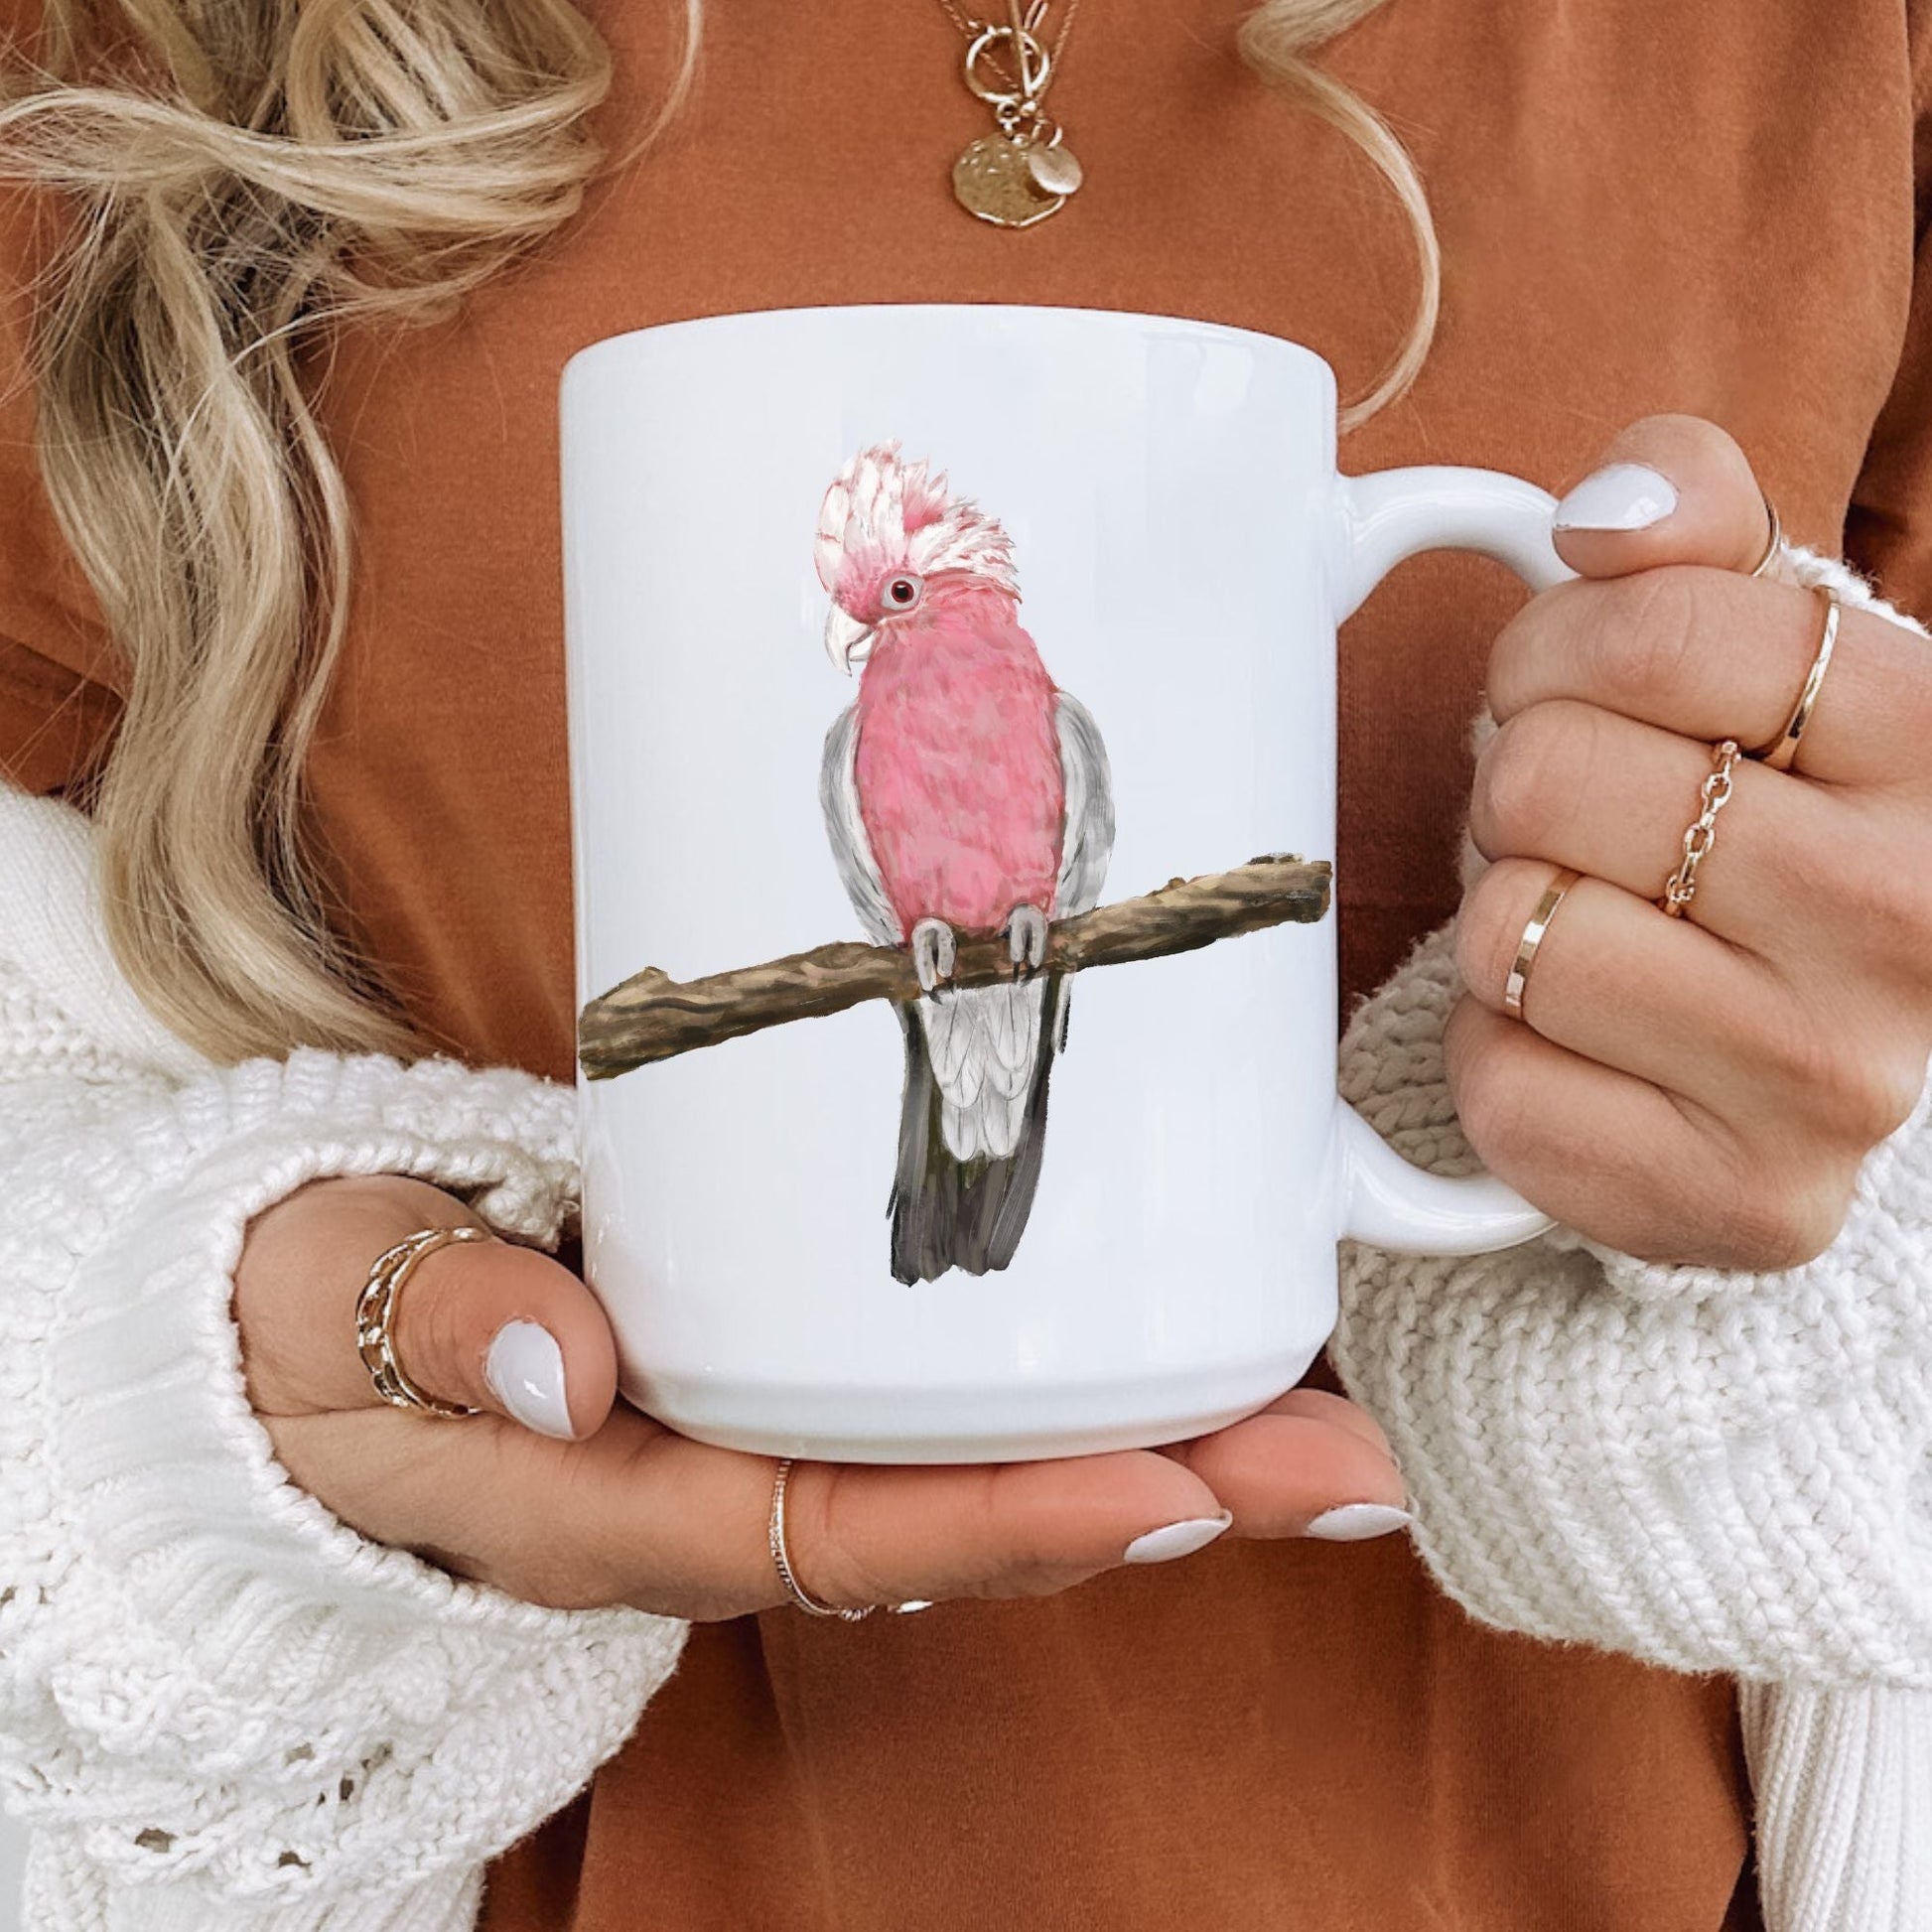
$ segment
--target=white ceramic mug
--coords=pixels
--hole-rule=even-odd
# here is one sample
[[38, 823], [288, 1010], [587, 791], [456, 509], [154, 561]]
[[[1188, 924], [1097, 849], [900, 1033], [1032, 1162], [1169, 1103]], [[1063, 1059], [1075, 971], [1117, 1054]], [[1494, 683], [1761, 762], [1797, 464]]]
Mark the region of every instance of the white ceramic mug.
[[[572, 356], [562, 380], [567, 646], [580, 1005], [649, 965], [682, 980], [864, 936], [916, 945], [936, 976], [947, 931], [1001, 924], [1024, 955], [1047, 919], [1281, 851], [1334, 855], [1336, 626], [1402, 557], [1451, 545], [1494, 555], [1539, 588], [1559, 579], [1547, 492], [1500, 474], [1441, 467], [1338, 477], [1333, 373], [1311, 350], [1265, 335], [1177, 319], [1057, 308], [928, 305], [770, 311], [644, 328]], [[767, 1453], [877, 1461], [998, 1460], [1162, 1444], [1226, 1425], [1297, 1383], [1333, 1326], [1338, 1236], [1439, 1255], [1507, 1247], [1548, 1221], [1493, 1178], [1434, 1178], [1400, 1161], [1335, 1093], [1336, 954], [1333, 916], [1069, 978], [798, 1021], [599, 1081], [582, 1080], [586, 1274], [616, 1325], [627, 1398], [694, 1439]]]

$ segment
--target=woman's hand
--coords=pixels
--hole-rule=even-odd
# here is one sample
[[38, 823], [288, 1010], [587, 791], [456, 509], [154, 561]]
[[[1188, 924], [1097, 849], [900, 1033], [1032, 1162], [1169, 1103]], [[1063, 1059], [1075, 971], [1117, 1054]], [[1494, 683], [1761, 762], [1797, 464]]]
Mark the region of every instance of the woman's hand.
[[[1932, 1047], [1932, 644], [1896, 624], [1850, 609], [1792, 770], [1783, 774], [1742, 759], [1685, 917], [1667, 918], [1655, 904], [1682, 854], [1717, 739], [1758, 748], [1785, 725], [1820, 643], [1824, 618], [1817, 594], [1745, 575], [1766, 547], [1767, 516], [1745, 458], [1721, 430], [1685, 417], [1640, 422], [1610, 447], [1601, 469], [1559, 509], [1558, 549], [1584, 579], [1538, 596], [1500, 635], [1489, 666], [1489, 699], [1500, 728], [1479, 757], [1469, 829], [1490, 866], [1464, 897], [1456, 953], [1467, 988], [1446, 1035], [1447, 1070], [1468, 1140], [1493, 1171], [1592, 1239], [1646, 1259], [1757, 1270], [1794, 1266], [1820, 1253], [1841, 1229], [1863, 1156], [1906, 1121], [1922, 1090]], [[1520, 1020], [1504, 1017], [1504, 987], [1526, 924], [1559, 867], [1585, 874], [1561, 903], [1536, 956]]]
[[[418, 1179], [378, 1176], [314, 1180], [255, 1218], [236, 1271], [235, 1307], [252, 1400], [290, 1476], [356, 1530], [529, 1600], [567, 1608], [619, 1603], [690, 1618], [725, 1618], [785, 1602], [765, 1542], [773, 1460], [696, 1445], [615, 1401], [617, 1356], [604, 1313], [584, 1283], [550, 1256], [505, 1242], [451, 1244], [425, 1255], [406, 1283], [392, 1339], [409, 1376], [430, 1395], [486, 1409], [477, 1417], [443, 1421], [384, 1405], [354, 1348], [352, 1311], [371, 1262], [417, 1227], [481, 1222], [464, 1203]], [[1379, 1430], [1353, 1405], [1315, 1391], [1294, 1391], [1261, 1415], [1178, 1449], [982, 1467], [796, 1466], [787, 1491], [787, 1546], [801, 1583], [818, 1600], [844, 1605], [1051, 1593], [1119, 1564], [1183, 1556], [1222, 1532], [1261, 1539], [1300, 1536], [1324, 1514], [1364, 1503], [1381, 1507], [1332, 1516], [1311, 1533], [1343, 1540], [1399, 1525], [1404, 1490]]]

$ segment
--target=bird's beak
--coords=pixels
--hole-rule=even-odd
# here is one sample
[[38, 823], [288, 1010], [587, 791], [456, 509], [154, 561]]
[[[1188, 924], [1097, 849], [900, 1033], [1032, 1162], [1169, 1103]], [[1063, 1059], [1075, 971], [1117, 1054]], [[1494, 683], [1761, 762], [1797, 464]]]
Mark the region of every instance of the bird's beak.
[[856, 666], [863, 664], [870, 652], [875, 638], [875, 628], [858, 621], [834, 601], [829, 609], [825, 632], [825, 645], [832, 663], [850, 675]]

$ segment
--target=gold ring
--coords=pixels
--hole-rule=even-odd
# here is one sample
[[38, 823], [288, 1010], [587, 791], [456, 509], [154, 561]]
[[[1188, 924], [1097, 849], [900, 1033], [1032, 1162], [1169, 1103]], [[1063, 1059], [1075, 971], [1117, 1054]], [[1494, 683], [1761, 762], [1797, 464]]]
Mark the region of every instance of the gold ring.
[[490, 1230], [472, 1224], [421, 1229], [384, 1251], [370, 1267], [367, 1281], [358, 1298], [354, 1316], [356, 1347], [379, 1397], [393, 1406], [443, 1418], [472, 1416], [482, 1412], [472, 1407], [445, 1402], [426, 1393], [405, 1372], [395, 1352], [392, 1333], [402, 1288], [420, 1259], [436, 1249], [457, 1241], [484, 1241], [496, 1238]]
[[1684, 834], [1682, 859], [1667, 883], [1658, 906], [1669, 917], [1683, 916], [1697, 893], [1697, 872], [1715, 843], [1716, 820], [1731, 795], [1734, 765], [1741, 755], [1736, 741], [1725, 739], [1712, 747], [1713, 764], [1701, 787], [1699, 816]]
[[1787, 771], [1794, 762], [1801, 738], [1809, 722], [1834, 653], [1840, 627], [1843, 606], [1838, 594], [1828, 585], [1821, 583], [1810, 587], [1825, 603], [1825, 619], [1821, 640], [1796, 703], [1784, 726], [1769, 742], [1747, 755], [1775, 771]]
[[797, 1607], [813, 1616], [855, 1622], [871, 1615], [875, 1605], [856, 1608], [845, 1608], [821, 1602], [808, 1593], [799, 1582], [791, 1563], [786, 1541], [785, 1516], [785, 1498], [793, 1457], [777, 1461], [767, 1527], [767, 1539], [770, 1556], [780, 1582], [790, 1599]]
[[1524, 929], [1504, 990], [1504, 1009], [1509, 1016], [1520, 1021], [1524, 1019], [1523, 1000], [1528, 978], [1545, 935], [1558, 907], [1568, 892], [1581, 876], [1577, 870], [1565, 868], [1559, 871], [1539, 900]]
[[1769, 574], [1779, 557], [1783, 547], [1782, 525], [1779, 512], [1767, 493], [1760, 489], [1769, 524], [1769, 535], [1763, 554], [1747, 575], [1752, 578], [1761, 578]]

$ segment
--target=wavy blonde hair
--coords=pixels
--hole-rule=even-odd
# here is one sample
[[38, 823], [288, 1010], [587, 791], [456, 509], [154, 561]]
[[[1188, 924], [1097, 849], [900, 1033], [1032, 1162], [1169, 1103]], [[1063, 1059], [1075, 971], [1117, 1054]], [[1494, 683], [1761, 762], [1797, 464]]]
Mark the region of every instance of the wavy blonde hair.
[[[103, 765], [90, 779], [108, 940], [124, 974], [156, 1018], [221, 1063], [304, 1044], [415, 1056], [428, 1048], [370, 962], [335, 926], [304, 827], [302, 773], [345, 632], [350, 578], [350, 517], [342, 477], [313, 410], [331, 334], [349, 323], [427, 324], [447, 318], [464, 294], [568, 220], [602, 162], [586, 122], [611, 81], [606, 47], [564, 0], [49, 0], [34, 63], [17, 56], [0, 107], [0, 173], [59, 191], [65, 229], [37, 294], [31, 332], [40, 460], [51, 503], [130, 669], [126, 701]], [[1423, 293], [1400, 354], [1342, 424], [1361, 423], [1412, 382], [1435, 330], [1440, 274], [1427, 205], [1409, 157], [1377, 117], [1309, 57], [1383, 0], [1266, 0], [1240, 27], [1239, 49], [1255, 69], [1360, 146], [1397, 192], [1418, 237]], [[634, 160], [677, 109], [694, 74], [702, 0], [671, 0], [685, 9], [683, 52], [651, 124], [617, 160]]]
[[1408, 391], [1427, 358], [1440, 317], [1442, 276], [1440, 248], [1425, 190], [1411, 157], [1380, 117], [1351, 90], [1311, 63], [1311, 55], [1385, 4], [1385, 0], [1266, 0], [1241, 23], [1236, 40], [1243, 59], [1260, 74], [1359, 148], [1391, 187], [1410, 225], [1418, 256], [1419, 289], [1409, 328], [1390, 362], [1365, 394], [1341, 407], [1338, 426], [1345, 435]]

